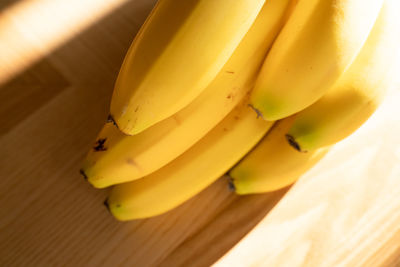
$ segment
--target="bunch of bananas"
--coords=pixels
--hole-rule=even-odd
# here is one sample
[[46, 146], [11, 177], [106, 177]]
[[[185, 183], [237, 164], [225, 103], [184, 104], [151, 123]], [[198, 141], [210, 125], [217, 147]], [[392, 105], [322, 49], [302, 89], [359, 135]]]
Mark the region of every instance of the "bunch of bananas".
[[239, 195], [272, 191], [291, 184], [323, 157], [332, 145], [348, 136], [363, 124], [376, 109], [391, 81], [389, 75], [400, 41], [399, 4], [397, 0], [159, 0], [136, 37], [126, 56], [117, 79], [112, 99], [109, 118], [84, 162], [81, 172], [94, 187], [102, 188], [114, 185], [105, 203], [113, 215], [121, 221], [155, 216], [172, 209], [198, 193], [228, 171], [230, 178], [230, 185]]

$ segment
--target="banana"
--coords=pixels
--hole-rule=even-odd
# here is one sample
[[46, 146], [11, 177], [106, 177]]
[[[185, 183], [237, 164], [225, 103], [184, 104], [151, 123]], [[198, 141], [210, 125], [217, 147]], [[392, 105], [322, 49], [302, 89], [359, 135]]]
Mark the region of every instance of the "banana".
[[214, 127], [246, 96], [253, 85], [258, 72], [270, 46], [281, 28], [292, 7], [293, 3], [288, 0], [270, 0], [263, 7], [254, 23], [231, 57], [216, 78], [194, 101], [177, 113], [142, 132], [133, 136], [124, 135], [111, 123], [107, 123], [98, 136], [96, 143], [87, 156], [83, 164], [82, 172], [95, 187], [101, 188], [115, 184], [134, 180], [152, 173], [177, 157], [198, 141], [209, 131]]
[[231, 184], [237, 194], [241, 195], [268, 192], [281, 189], [295, 182], [303, 174], [317, 163], [327, 152], [329, 148], [323, 148], [307, 153], [300, 153], [293, 149], [286, 141], [285, 134], [295, 118], [291, 116], [276, 123], [268, 133], [252, 151], [248, 154], [235, 166], [230, 170], [229, 175], [231, 178]]
[[377, 17], [384, 0], [305, 0], [299, 2], [279, 35], [265, 61], [252, 94], [251, 103], [255, 110], [266, 120], [277, 120], [291, 115], [309, 106], [321, 97], [339, 78], [347, 69], [361, 49]]
[[110, 111], [111, 117], [122, 132], [131, 135], [136, 134], [179, 111], [197, 97], [215, 77], [230, 57], [255, 20], [265, 1], [259, 0], [159, 0], [129, 49], [122, 65], [113, 93]]
[[306, 109], [296, 114], [296, 119], [287, 134], [289, 142], [297, 149], [301, 151], [311, 151], [318, 148], [333, 144], [347, 137], [362, 125], [374, 112], [384, 97], [386, 89], [392, 81], [390, 73], [400, 46], [400, 20], [399, 16], [400, 6], [398, 0], [386, 0], [379, 16], [366, 43], [352, 65], [333, 88], [317, 102]]
[[259, 141], [272, 125], [274, 123], [255, 118], [253, 111], [247, 105], [248, 99], [233, 110], [226, 118], [190, 149], [173, 161], [159, 170], [141, 179], [113, 187], [108, 199], [105, 203], [113, 215], [120, 221], [151, 217], [166, 212], [181, 204], [205, 188], [221, 176], [230, 168]]

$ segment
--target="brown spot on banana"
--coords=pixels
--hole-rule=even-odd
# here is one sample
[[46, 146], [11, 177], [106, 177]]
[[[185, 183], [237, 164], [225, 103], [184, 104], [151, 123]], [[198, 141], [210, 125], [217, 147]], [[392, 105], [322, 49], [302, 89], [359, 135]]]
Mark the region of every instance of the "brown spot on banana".
[[95, 152], [104, 151], [108, 150], [106, 149], [108, 148], [104, 146], [105, 142], [106, 142], [107, 138], [102, 138], [97, 140], [94, 147], [93, 148]]

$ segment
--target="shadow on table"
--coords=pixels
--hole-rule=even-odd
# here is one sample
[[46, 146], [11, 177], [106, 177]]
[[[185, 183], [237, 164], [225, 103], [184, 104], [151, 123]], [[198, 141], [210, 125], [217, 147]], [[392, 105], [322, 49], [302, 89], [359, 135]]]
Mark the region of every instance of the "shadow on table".
[[0, 12], [4, 9], [20, 1], [24, 1], [22, 0], [1, 0], [0, 3]]
[[237, 197], [220, 213], [216, 216], [214, 220], [210, 222], [194, 234], [189, 237], [164, 259], [159, 266], [210, 266], [230, 250], [234, 246], [262, 220], [263, 220], [288, 191], [290, 187], [288, 187], [275, 192]]

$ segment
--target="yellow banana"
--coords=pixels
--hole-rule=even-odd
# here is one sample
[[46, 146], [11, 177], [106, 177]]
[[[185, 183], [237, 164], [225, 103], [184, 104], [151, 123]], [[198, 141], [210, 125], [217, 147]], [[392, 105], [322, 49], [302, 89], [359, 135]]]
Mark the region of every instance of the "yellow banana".
[[284, 119], [276, 123], [272, 129], [268, 133], [253, 150], [240, 161], [229, 173], [233, 187], [236, 193], [241, 195], [248, 194], [268, 192], [283, 188], [295, 182], [303, 174], [318, 162], [327, 152], [329, 148], [323, 148], [307, 153], [300, 153], [292, 148], [286, 141], [285, 134], [294, 120], [293, 116]]
[[247, 106], [248, 101], [244, 101], [235, 109], [219, 124], [189, 150], [173, 161], [159, 170], [141, 179], [128, 183], [117, 185], [112, 189], [106, 204], [113, 215], [119, 220], [128, 220], [144, 218], [154, 216], [170, 210], [184, 202], [205, 188], [226, 172], [230, 168], [257, 143], [273, 124], [256, 118], [253, 111]]
[[252, 94], [251, 103], [255, 110], [267, 120], [278, 120], [293, 114], [309, 106], [321, 97], [347, 69], [361, 49], [377, 17], [384, 0], [305, 0], [299, 2], [279, 35], [265, 61]]
[[126, 56], [117, 79], [111, 103], [111, 116], [122, 132], [131, 135], [136, 134], [179, 111], [200, 94], [215, 77], [232, 54], [253, 23], [266, 0], [159, 0], [159, 1], [135, 39]]
[[347, 71], [333, 88], [317, 102], [306, 109], [297, 114], [294, 123], [288, 132], [288, 139], [293, 146], [299, 150], [306, 151], [333, 144], [347, 137], [362, 125], [373, 113], [380, 103], [388, 86], [391, 82], [390, 71], [400, 47], [400, 5], [398, 0], [386, 0], [372, 31], [360, 53]]
[[270, 0], [265, 4], [256, 20], [231, 57], [216, 78], [194, 101], [177, 113], [142, 132], [133, 136], [127, 136], [123, 134], [110, 123], [106, 124], [98, 137], [95, 145], [87, 156], [83, 165], [82, 172], [94, 186], [100, 188], [137, 179], [149, 174], [167, 164], [185, 151], [199, 140], [225, 117], [248, 93], [254, 81], [269, 48], [284, 23], [285, 17], [289, 9], [290, 0]]

